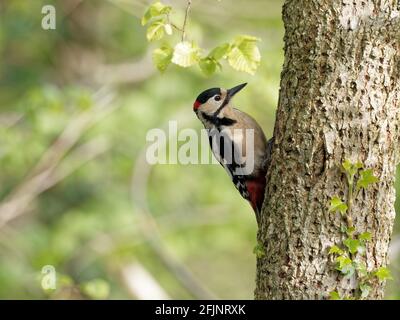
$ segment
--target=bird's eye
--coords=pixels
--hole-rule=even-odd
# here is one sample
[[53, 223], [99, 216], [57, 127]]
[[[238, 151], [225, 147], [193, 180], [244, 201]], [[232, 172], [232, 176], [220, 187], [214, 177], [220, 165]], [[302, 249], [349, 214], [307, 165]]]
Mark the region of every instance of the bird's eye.
[[214, 98], [215, 101], [220, 101], [221, 100], [221, 96], [220, 95], [216, 95]]

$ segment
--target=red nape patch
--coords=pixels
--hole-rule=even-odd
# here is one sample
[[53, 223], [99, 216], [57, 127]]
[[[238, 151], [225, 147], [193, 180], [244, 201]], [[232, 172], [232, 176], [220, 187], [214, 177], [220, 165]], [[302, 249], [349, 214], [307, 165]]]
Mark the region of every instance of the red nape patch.
[[196, 100], [193, 105], [193, 109], [195, 110], [199, 108], [201, 104], [200, 102]]

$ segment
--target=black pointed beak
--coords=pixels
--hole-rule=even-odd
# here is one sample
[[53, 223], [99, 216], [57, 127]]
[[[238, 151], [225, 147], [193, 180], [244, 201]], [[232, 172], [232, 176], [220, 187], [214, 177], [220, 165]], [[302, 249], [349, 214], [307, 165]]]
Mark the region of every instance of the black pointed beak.
[[233, 96], [244, 88], [247, 84], [248, 83], [244, 83], [242, 84], [241, 84], [232, 88], [227, 90], [227, 95], [229, 99], [233, 97]]
[[242, 83], [244, 84], [239, 85], [227, 90], [227, 94], [225, 99], [220, 107], [215, 111], [214, 116], [215, 118], [223, 108], [227, 105], [228, 105], [232, 97], [247, 85], [247, 83]]

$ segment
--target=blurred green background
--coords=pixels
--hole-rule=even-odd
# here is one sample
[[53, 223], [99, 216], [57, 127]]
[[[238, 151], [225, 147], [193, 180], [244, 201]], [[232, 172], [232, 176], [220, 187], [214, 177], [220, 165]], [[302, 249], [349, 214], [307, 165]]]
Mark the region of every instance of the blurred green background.
[[[150, 1], [140, 0], [94, 0], [44, 1], [8, 0], [0, 2], [0, 250], [0, 299], [85, 298], [133, 299], [158, 298], [201, 298], [252, 299], [255, 285], [255, 265], [256, 223], [250, 206], [239, 197], [226, 174], [219, 165], [148, 165], [144, 159], [147, 130], [154, 128], [166, 128], [169, 120], [178, 120], [179, 129], [193, 128], [199, 131], [202, 127], [192, 111], [193, 100], [203, 90], [215, 86], [230, 87], [247, 81], [250, 85], [235, 98], [238, 106], [258, 119], [269, 138], [273, 129], [275, 108], [277, 104], [280, 72], [283, 60], [283, 25], [281, 19], [282, 0], [222, 0], [193, 0], [188, 36], [207, 48], [212, 48], [240, 34], [250, 34], [261, 38], [262, 63], [255, 76], [237, 72], [225, 64], [222, 71], [209, 78], [204, 77], [197, 66], [185, 69], [172, 65], [163, 75], [157, 72], [151, 61], [151, 52], [158, 44], [148, 43], [140, 19]], [[400, 298], [399, 242], [395, 234], [391, 251], [394, 280], [389, 283], [387, 294], [388, 298]], [[41, 29], [42, 5], [53, 4], [57, 11], [57, 30]], [[47, 289], [42, 268], [47, 265], [53, 266], [57, 272], [57, 290]], [[185, 8], [186, 0], [163, 1], [180, 12]]]

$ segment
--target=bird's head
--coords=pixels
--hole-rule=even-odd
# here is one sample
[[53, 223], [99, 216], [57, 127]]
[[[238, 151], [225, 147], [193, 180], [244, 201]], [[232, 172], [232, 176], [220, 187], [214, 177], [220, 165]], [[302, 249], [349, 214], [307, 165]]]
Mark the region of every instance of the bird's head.
[[245, 83], [234, 87], [230, 89], [217, 88], [213, 88], [203, 91], [196, 99], [193, 105], [193, 109], [196, 113], [200, 111], [206, 114], [211, 116], [215, 116], [225, 107], [229, 105], [233, 96], [237, 93], [247, 85], [247, 83]]

